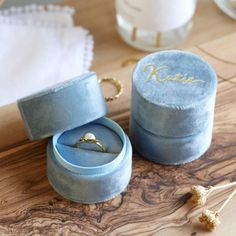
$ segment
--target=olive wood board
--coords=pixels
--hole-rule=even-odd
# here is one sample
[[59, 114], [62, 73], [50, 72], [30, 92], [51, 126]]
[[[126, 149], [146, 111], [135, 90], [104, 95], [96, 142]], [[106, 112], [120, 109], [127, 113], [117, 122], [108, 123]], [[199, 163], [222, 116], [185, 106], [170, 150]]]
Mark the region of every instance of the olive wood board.
[[[179, 166], [163, 166], [145, 160], [134, 151], [133, 158], [133, 167], [132, 178], [128, 187], [122, 194], [107, 202], [99, 204], [84, 205], [65, 200], [55, 192], [49, 184], [46, 174], [46, 148], [48, 140], [33, 142], [28, 140], [19, 114], [15, 104], [1, 108], [1, 115], [0, 180], [1, 193], [0, 198], [0, 235], [159, 235], [191, 236], [210, 235], [218, 236], [223, 235], [231, 236], [236, 235], [236, 197], [233, 198], [220, 215], [221, 224], [212, 234], [205, 230], [198, 222], [198, 217], [204, 208], [194, 207], [189, 200], [191, 196], [189, 190], [192, 185], [216, 185], [236, 180], [236, 32], [206, 43], [188, 49], [206, 59], [216, 70], [219, 82], [216, 102], [214, 128], [212, 145], [205, 155], [191, 163]], [[128, 134], [130, 109], [131, 76], [134, 65], [121, 67], [121, 60], [117, 60], [115, 65], [108, 71], [108, 63], [102, 71], [95, 62], [93, 69], [98, 68], [99, 77], [111, 76], [121, 80], [124, 85], [124, 93], [121, 98], [109, 103], [109, 117], [119, 123]], [[233, 189], [227, 189], [210, 196], [206, 208], [217, 210]], [[129, 56], [127, 55], [122, 59], [139, 58], [144, 54], [137, 51]], [[104, 93], [109, 94], [112, 88], [108, 86], [104, 86]]]

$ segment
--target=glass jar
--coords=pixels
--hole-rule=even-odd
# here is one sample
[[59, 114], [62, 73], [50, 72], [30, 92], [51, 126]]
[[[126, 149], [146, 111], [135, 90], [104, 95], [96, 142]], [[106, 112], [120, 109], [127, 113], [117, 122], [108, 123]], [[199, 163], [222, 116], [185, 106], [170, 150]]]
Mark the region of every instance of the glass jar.
[[196, 0], [116, 0], [116, 15], [119, 34], [124, 41], [130, 45], [136, 48], [147, 51], [154, 51], [173, 48], [175, 47], [187, 37], [192, 27], [192, 18], [194, 14], [196, 6]]
[[236, 0], [214, 0], [214, 1], [219, 8], [227, 15], [233, 19], [236, 20]]

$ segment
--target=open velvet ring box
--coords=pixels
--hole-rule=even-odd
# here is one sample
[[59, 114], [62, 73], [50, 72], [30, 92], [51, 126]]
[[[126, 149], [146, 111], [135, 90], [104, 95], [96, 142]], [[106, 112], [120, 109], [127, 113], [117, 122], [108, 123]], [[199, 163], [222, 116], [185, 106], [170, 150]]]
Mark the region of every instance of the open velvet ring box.
[[[121, 193], [125, 189], [129, 182], [131, 176], [132, 152], [130, 141], [120, 126], [110, 119], [104, 117], [107, 112], [107, 106], [95, 73], [91, 72], [67, 81], [45, 90], [22, 99], [18, 100], [18, 106], [25, 124], [30, 139], [36, 140], [52, 136], [47, 148], [47, 172], [49, 181], [55, 190], [64, 197], [70, 200], [82, 203], [96, 203], [105, 201], [110, 199]], [[91, 143], [81, 142], [79, 146], [75, 144], [87, 133], [92, 133], [99, 141], [104, 146], [105, 150], [101, 151], [98, 145]]]
[[211, 143], [215, 101], [217, 85], [217, 78], [213, 69], [206, 61], [191, 53], [174, 50], [164, 51], [148, 55], [138, 62], [133, 72], [132, 85], [132, 103], [130, 123], [130, 133], [132, 142], [137, 151], [147, 159], [163, 164], [183, 164], [194, 160], [198, 158], [206, 152]]

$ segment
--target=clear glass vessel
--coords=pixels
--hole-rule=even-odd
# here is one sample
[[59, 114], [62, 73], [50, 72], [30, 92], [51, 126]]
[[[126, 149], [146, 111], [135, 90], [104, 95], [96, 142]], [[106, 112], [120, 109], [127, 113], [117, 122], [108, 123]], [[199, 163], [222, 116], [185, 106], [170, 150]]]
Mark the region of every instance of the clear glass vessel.
[[136, 48], [147, 51], [156, 51], [158, 50], [174, 48], [186, 38], [192, 29], [192, 18], [195, 11], [196, 4], [196, 0], [121, 0], [116, 0], [116, 13], [118, 32], [123, 40], [130, 45]]
[[214, 1], [219, 8], [226, 14], [233, 19], [236, 20], [236, 0], [214, 0]]

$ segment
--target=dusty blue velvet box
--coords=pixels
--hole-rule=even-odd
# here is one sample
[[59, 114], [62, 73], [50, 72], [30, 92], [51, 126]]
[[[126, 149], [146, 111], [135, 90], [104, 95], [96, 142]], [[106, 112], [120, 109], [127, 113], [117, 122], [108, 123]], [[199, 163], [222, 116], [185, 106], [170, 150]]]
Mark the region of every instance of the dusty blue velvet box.
[[[95, 73], [91, 72], [27, 97], [19, 100], [18, 105], [20, 111], [30, 138], [36, 140], [52, 136], [47, 147], [47, 169], [48, 179], [54, 189], [61, 195], [70, 200], [82, 203], [96, 203], [105, 201], [114, 197], [123, 191], [128, 184], [131, 176], [132, 152], [130, 141], [120, 126], [110, 119], [104, 117], [107, 112], [107, 107], [99, 84]], [[78, 149], [75, 145], [85, 133], [93, 133], [107, 149], [103, 153], [96, 144], [81, 143]]]
[[183, 164], [194, 160], [198, 158], [207, 151], [211, 143], [215, 101], [217, 85], [217, 78], [215, 73], [211, 66], [204, 60], [192, 53], [174, 50], [153, 53], [140, 60], [133, 71], [132, 82], [132, 104], [130, 122], [130, 129], [131, 141], [138, 152], [148, 159], [163, 164]]

